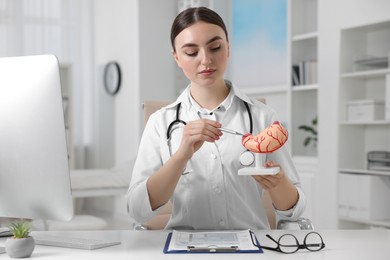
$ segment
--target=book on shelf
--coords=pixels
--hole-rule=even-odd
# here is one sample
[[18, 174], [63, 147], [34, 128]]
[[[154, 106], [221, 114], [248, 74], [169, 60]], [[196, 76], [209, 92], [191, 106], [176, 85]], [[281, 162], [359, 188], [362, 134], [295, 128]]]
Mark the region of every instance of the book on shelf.
[[292, 84], [293, 86], [302, 85], [308, 85], [317, 83], [317, 60], [306, 60], [293, 65], [292, 68]]
[[300, 85], [299, 68], [299, 66], [297, 65], [293, 65], [292, 68], [292, 85], [295, 86]]
[[377, 69], [388, 68], [389, 66], [389, 57], [376, 57], [369, 56], [365, 57], [361, 57], [354, 60], [354, 63], [355, 71], [361, 71], [373, 69]]
[[367, 154], [367, 166], [368, 170], [381, 171], [389, 171], [390, 173], [390, 151], [369, 151]]

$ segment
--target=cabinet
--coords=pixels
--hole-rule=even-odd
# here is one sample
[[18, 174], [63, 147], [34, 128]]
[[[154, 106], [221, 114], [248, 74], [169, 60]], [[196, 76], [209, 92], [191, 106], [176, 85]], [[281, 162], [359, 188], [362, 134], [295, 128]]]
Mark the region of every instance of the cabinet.
[[[380, 22], [341, 30], [340, 69], [339, 88], [339, 201], [339, 211], [340, 227], [346, 227], [352, 225], [364, 228], [375, 226], [390, 228], [390, 210], [385, 210], [388, 203], [386, 199], [390, 196], [390, 167], [383, 167], [375, 170], [369, 167], [367, 157], [369, 152], [378, 151], [390, 151], [390, 77], [389, 57], [390, 48], [390, 21]], [[359, 201], [353, 199], [365, 194]], [[360, 107], [351, 109], [351, 104]], [[380, 203], [365, 203], [372, 200]], [[385, 166], [387, 159], [383, 158]], [[378, 209], [382, 214], [377, 214]]]
[[[288, 128], [290, 136], [290, 148], [293, 159], [300, 176], [302, 185], [308, 199], [305, 216], [309, 218], [315, 223], [318, 221], [314, 218], [314, 203], [316, 174], [318, 170], [317, 147], [317, 129], [316, 120], [318, 120], [318, 78], [317, 74], [318, 58], [318, 0], [287, 0], [288, 20], [288, 66], [287, 70], [288, 80], [287, 94], [288, 114]], [[305, 131], [299, 128], [303, 126], [313, 131]], [[304, 142], [310, 139], [309, 143], [306, 146]]]
[[[294, 157], [317, 157], [317, 135], [309, 129], [317, 130], [316, 119], [318, 120], [317, 108], [318, 98], [318, 79], [317, 75], [318, 59], [318, 41], [317, 12], [318, 4], [317, 0], [288, 0], [289, 34], [289, 66], [288, 71], [289, 79], [288, 96], [290, 105], [289, 128], [291, 144], [291, 152]], [[306, 126], [307, 130], [299, 129], [300, 126]]]
[[60, 77], [61, 81], [62, 95], [64, 114], [66, 133], [69, 162], [70, 169], [75, 169], [75, 152], [73, 140], [72, 129], [73, 131], [72, 124], [72, 69], [71, 65], [66, 63], [60, 63]]

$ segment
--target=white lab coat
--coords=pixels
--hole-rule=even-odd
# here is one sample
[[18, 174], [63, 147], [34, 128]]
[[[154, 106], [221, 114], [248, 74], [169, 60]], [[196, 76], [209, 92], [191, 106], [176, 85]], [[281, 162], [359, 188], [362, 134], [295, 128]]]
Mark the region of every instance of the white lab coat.
[[[238, 176], [237, 172], [242, 166], [239, 161], [239, 156], [246, 150], [241, 143], [241, 136], [224, 133], [219, 140], [214, 143], [205, 142], [189, 161], [185, 170], [178, 183], [171, 199], [173, 210], [171, 218], [166, 228], [223, 229], [269, 229], [269, 225], [265, 211], [262, 204], [262, 187], [250, 176]], [[275, 112], [269, 106], [248, 97], [226, 80], [231, 87], [230, 94], [222, 104], [213, 111], [207, 111], [199, 106], [190, 96], [188, 87], [175, 102], [163, 108], [151, 115], [145, 127], [134, 168], [130, 185], [127, 195], [127, 205], [130, 216], [140, 223], [144, 223], [159, 213], [163, 206], [153, 212], [151, 208], [146, 185], [147, 179], [165, 163], [170, 157], [169, 148], [174, 153], [180, 145], [183, 125], [176, 124], [171, 134], [171, 146], [167, 145], [167, 130], [169, 125], [176, 117], [177, 104], [181, 102], [180, 119], [186, 122], [203, 118], [213, 119], [219, 121], [223, 127], [243, 133], [248, 133], [250, 124], [247, 109], [242, 101], [246, 101], [249, 105], [253, 121], [253, 134], [255, 135], [277, 120]], [[293, 220], [301, 216], [305, 207], [305, 197], [300, 185], [299, 177], [286, 148], [282, 148], [269, 155], [262, 154], [262, 161], [273, 160], [281, 165], [288, 177], [297, 188], [299, 195], [298, 203], [291, 209], [286, 211], [276, 211], [278, 218], [285, 218]]]

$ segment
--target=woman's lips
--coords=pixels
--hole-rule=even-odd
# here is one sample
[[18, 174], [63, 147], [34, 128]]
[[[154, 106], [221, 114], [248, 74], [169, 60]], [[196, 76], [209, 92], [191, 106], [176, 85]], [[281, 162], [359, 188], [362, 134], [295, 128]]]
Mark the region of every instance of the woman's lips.
[[204, 70], [199, 73], [200, 74], [204, 76], [209, 76], [215, 72], [217, 70], [209, 69], [208, 70]]

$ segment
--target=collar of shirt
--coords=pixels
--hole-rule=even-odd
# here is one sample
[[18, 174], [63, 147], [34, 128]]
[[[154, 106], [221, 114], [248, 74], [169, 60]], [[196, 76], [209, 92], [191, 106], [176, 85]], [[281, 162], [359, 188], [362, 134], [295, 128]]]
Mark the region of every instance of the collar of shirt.
[[189, 94], [189, 99], [191, 104], [195, 109], [198, 113], [200, 117], [203, 117], [203, 115], [213, 115], [216, 111], [220, 112], [221, 111], [226, 111], [230, 106], [233, 100], [234, 96], [232, 93], [230, 85], [229, 88], [230, 90], [228, 95], [222, 103], [217, 107], [212, 110], [207, 109], [200, 106], [194, 98], [190, 95]]
[[[225, 83], [230, 87], [230, 91], [228, 96], [221, 104], [225, 109], [226, 110], [231, 106], [233, 99], [235, 96], [251, 105], [253, 105], [254, 104], [252, 100], [240, 89], [236, 87], [235, 86], [231, 81], [225, 79]], [[194, 108], [197, 113], [199, 110], [196, 106], [195, 107], [191, 101], [190, 88], [190, 83], [187, 87], [177, 99], [176, 101], [171, 104], [167, 106], [167, 108], [172, 107], [176, 107], [178, 103], [182, 103], [182, 106], [188, 108], [188, 109], [192, 107]], [[200, 109], [200, 106], [194, 101], [194, 102]]]

